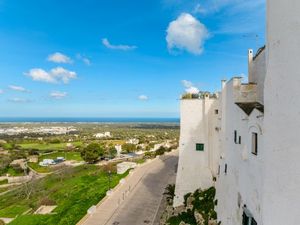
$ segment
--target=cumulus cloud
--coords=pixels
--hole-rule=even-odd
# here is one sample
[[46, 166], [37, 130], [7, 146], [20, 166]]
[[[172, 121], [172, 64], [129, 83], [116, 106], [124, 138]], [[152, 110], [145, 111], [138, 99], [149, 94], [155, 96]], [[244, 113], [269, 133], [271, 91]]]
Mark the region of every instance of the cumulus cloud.
[[71, 58], [70, 58], [67, 56], [59, 52], [55, 52], [57, 53], [54, 53], [48, 56], [47, 60], [55, 63], [62, 63], [71, 64], [72, 62]]
[[182, 13], [178, 18], [170, 23], [167, 29], [167, 34], [166, 39], [168, 46], [169, 51], [173, 49], [185, 50], [191, 53], [196, 55], [200, 55], [203, 51], [203, 47], [205, 40], [209, 37], [209, 33], [207, 29], [204, 24], [203, 24], [190, 14], [186, 13]]
[[18, 103], [27, 103], [32, 102], [28, 99], [27, 99], [15, 97], [16, 98], [12, 98], [8, 99], [9, 102]]
[[9, 88], [12, 90], [21, 92], [25, 92], [29, 93], [30, 91], [25, 88], [21, 86], [9, 85]]
[[191, 81], [186, 80], [182, 80], [181, 82], [185, 89], [185, 92], [188, 93], [195, 94], [199, 93], [200, 90], [196, 87], [194, 85]]
[[137, 98], [142, 101], [147, 101], [149, 99], [148, 96], [144, 95], [141, 95]]
[[47, 71], [44, 70], [39, 68], [34, 68], [28, 71], [30, 72], [24, 74], [30, 77], [35, 81], [38, 81], [52, 83], [58, 83], [62, 82], [66, 84], [67, 83], [72, 79], [78, 78], [76, 72], [70, 71], [61, 67], [56, 67], [47, 72]]
[[86, 57], [81, 55], [82, 54], [78, 54], [76, 55], [77, 59], [81, 60], [85, 65], [90, 66], [91, 64], [91, 63], [90, 59]]
[[133, 50], [137, 48], [136, 46], [122, 45], [112, 45], [107, 38], [103, 38], [102, 40], [102, 44], [107, 48], [117, 50], [122, 50], [124, 51]]
[[54, 91], [50, 93], [50, 97], [51, 97], [55, 99], [61, 99], [66, 97], [67, 96], [67, 92]]

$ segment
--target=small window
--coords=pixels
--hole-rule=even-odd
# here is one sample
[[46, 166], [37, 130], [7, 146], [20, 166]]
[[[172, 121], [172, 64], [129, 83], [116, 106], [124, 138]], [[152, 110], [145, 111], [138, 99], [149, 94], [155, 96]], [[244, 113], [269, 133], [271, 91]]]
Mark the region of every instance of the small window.
[[215, 109], [215, 114], [218, 114], [219, 113], [218, 109]]
[[225, 164], [225, 167], [224, 172], [226, 176], [227, 173], [227, 164]]
[[220, 164], [218, 167], [218, 175], [220, 175]]
[[243, 218], [242, 225], [249, 225], [250, 217], [249, 219], [249, 215], [248, 217], [244, 211], [243, 214]]
[[258, 134], [254, 132], [252, 134], [252, 154], [257, 155], [258, 151]]
[[251, 223], [251, 225], [257, 225], [257, 223], [254, 218], [252, 218]]
[[257, 223], [255, 219], [253, 217], [249, 212], [247, 209], [243, 212], [243, 216], [242, 225], [257, 225]]
[[241, 144], [241, 136], [239, 136], [239, 142], [237, 143]]
[[196, 151], [204, 151], [204, 144], [202, 143], [197, 143], [196, 146]]
[[237, 132], [238, 131], [234, 130], [234, 143], [237, 143]]

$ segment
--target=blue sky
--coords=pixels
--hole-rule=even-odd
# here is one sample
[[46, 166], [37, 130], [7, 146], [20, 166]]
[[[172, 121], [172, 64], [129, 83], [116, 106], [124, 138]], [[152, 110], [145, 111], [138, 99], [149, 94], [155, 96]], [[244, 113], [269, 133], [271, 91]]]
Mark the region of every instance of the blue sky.
[[82, 1], [60, 0], [0, 0], [0, 117], [179, 117], [179, 95], [185, 91], [193, 92], [200, 90], [217, 91], [220, 86], [220, 80], [247, 73], [247, 48], [256, 49], [264, 44], [265, 20], [265, 0], [165, 0], [86, 0]]

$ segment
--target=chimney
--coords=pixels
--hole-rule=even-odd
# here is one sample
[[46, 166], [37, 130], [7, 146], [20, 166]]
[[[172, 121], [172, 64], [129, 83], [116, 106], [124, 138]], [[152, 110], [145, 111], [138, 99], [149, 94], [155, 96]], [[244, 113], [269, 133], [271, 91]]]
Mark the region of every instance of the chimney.
[[253, 82], [252, 75], [252, 70], [253, 54], [253, 49], [248, 49], [248, 81], [249, 83]]

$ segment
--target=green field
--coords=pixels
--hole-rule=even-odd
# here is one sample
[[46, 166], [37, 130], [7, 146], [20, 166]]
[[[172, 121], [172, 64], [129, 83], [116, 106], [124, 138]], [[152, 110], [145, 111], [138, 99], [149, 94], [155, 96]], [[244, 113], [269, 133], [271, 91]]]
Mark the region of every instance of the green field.
[[39, 173], [49, 173], [54, 171], [50, 168], [52, 167], [45, 167], [41, 166], [37, 163], [28, 163], [28, 166], [32, 169]]
[[[43, 151], [50, 150], [65, 150], [67, 147], [67, 143], [53, 143], [55, 144], [49, 143], [23, 143], [18, 145], [23, 149], [35, 149]], [[79, 147], [82, 146], [82, 142], [72, 142], [72, 143], [75, 147]]]
[[67, 160], [83, 161], [83, 159], [81, 157], [79, 152], [56, 152], [54, 153], [43, 155], [39, 157], [39, 161], [43, 161], [43, 159], [56, 159], [58, 157], [63, 157]]
[[[42, 161], [44, 160], [42, 159], [55, 159], [58, 157], [63, 157], [67, 160], [83, 161], [83, 159], [81, 157], [79, 152], [53, 152], [55, 153], [46, 154], [39, 157], [39, 162]], [[41, 166], [37, 163], [28, 163], [29, 166], [33, 169], [39, 173], [48, 173], [53, 172], [53, 168], [51, 167], [45, 167]]]
[[[28, 200], [25, 195], [24, 196], [22, 189], [12, 191], [0, 197], [0, 217], [16, 217], [16, 219], [9, 224], [14, 225], [61, 225], [76, 224], [86, 213], [88, 208], [96, 204], [104, 197], [108, 187], [108, 178], [107, 173], [100, 168], [94, 165], [85, 165], [69, 169], [62, 174], [53, 174], [37, 181], [31, 186], [35, 188]], [[46, 198], [55, 202], [58, 206], [51, 215], [34, 215], [32, 214], [40, 205], [41, 200]], [[128, 173], [122, 175], [112, 174], [111, 185], [112, 187], [116, 186], [121, 178], [125, 177]], [[30, 211], [30, 213], [26, 215], [22, 215], [22, 213]]]

